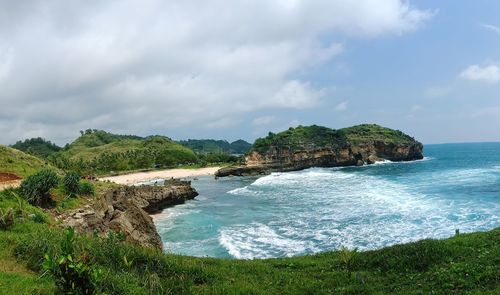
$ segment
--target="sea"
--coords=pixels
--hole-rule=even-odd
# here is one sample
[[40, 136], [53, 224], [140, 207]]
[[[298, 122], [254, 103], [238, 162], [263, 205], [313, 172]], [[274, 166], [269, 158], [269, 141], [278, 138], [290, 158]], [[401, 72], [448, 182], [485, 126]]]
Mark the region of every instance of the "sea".
[[423, 160], [408, 162], [379, 162], [373, 165], [358, 167], [328, 168], [313, 168], [296, 172], [278, 173], [260, 177], [229, 177], [225, 178], [203, 177], [192, 179], [192, 184], [199, 193], [197, 198], [180, 205], [166, 209], [154, 219], [166, 252], [192, 256], [247, 259], [286, 257], [336, 250], [344, 246], [351, 249], [368, 250], [425, 239], [442, 239], [455, 235], [457, 230], [461, 233], [490, 230], [500, 226], [500, 143], [425, 144]]

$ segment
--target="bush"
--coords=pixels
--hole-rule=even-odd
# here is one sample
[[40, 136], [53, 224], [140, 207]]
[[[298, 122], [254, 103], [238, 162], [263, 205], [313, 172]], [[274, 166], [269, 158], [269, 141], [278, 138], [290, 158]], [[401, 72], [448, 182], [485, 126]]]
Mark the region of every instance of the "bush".
[[31, 204], [41, 206], [48, 204], [50, 200], [50, 190], [58, 185], [59, 181], [59, 178], [56, 173], [50, 170], [43, 169], [36, 174], [32, 175], [27, 178], [21, 183], [20, 190], [21, 195]]
[[13, 209], [10, 208], [5, 210], [0, 208], [0, 230], [6, 230], [11, 227], [14, 223], [14, 213]]
[[74, 236], [74, 231], [72, 228], [68, 228], [66, 232], [66, 236], [61, 245], [62, 255], [51, 258], [47, 252], [44, 256], [44, 261], [42, 265], [42, 269], [50, 274], [54, 277], [57, 287], [62, 294], [94, 294], [99, 281], [102, 276], [102, 271], [89, 264], [88, 257], [83, 256], [79, 258], [75, 257], [74, 250], [75, 245]]
[[86, 182], [81, 182], [79, 186], [79, 194], [84, 195], [94, 195], [95, 193], [94, 187], [91, 183], [84, 181]]
[[79, 184], [81, 176], [78, 173], [74, 172], [68, 172], [64, 177], [63, 181], [64, 191], [69, 194], [77, 194], [79, 191]]

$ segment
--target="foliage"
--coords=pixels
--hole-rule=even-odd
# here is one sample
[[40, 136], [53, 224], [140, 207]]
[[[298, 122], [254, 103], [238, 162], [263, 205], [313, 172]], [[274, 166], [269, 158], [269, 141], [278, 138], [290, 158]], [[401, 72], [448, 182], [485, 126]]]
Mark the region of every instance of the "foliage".
[[274, 147], [280, 149], [287, 149], [291, 150], [323, 148], [330, 147], [330, 148], [345, 144], [346, 140], [345, 136], [342, 132], [322, 126], [313, 125], [308, 127], [300, 126], [293, 128], [292, 127], [285, 131], [276, 134], [269, 132], [268, 136], [264, 138], [260, 138], [256, 140], [252, 148], [254, 150], [263, 153]]
[[38, 157], [45, 158], [52, 154], [62, 149], [58, 146], [50, 141], [44, 139], [40, 137], [36, 137], [38, 138], [33, 138], [22, 141], [18, 141], [13, 145], [11, 147], [16, 149]]
[[85, 181], [81, 181], [79, 185], [78, 192], [79, 194], [84, 195], [90, 196], [95, 195], [95, 190], [93, 185], [89, 182]]
[[7, 210], [13, 210], [14, 217], [23, 220], [30, 219], [35, 222], [42, 223], [47, 222], [48, 218], [46, 213], [45, 213], [39, 208], [30, 205], [24, 198], [20, 197], [18, 193], [18, 189], [9, 188], [9, 189], [0, 192], [0, 210], [6, 211]]
[[398, 130], [394, 130], [374, 124], [364, 124], [337, 130], [315, 125], [309, 126], [300, 126], [275, 134], [270, 131], [267, 137], [257, 139], [251, 149], [261, 153], [265, 153], [274, 148], [278, 150], [288, 149], [292, 151], [303, 150], [310, 150], [328, 148], [334, 148], [350, 144], [356, 144], [377, 141], [381, 141], [389, 143], [411, 143], [416, 141], [413, 138]]
[[339, 254], [342, 264], [346, 271], [350, 273], [352, 270], [352, 265], [356, 256], [357, 256], [358, 252], [357, 248], [350, 250], [346, 247], [342, 246], [339, 252]]
[[66, 236], [61, 245], [61, 254], [53, 258], [46, 253], [42, 265], [42, 270], [52, 275], [60, 292], [66, 294], [94, 294], [97, 287], [102, 276], [102, 270], [93, 267], [89, 264], [88, 257], [83, 255], [78, 258], [75, 257], [74, 248], [74, 231], [71, 227], [66, 230]]
[[69, 194], [78, 194], [80, 189], [80, 181], [81, 177], [78, 173], [74, 172], [70, 172], [66, 173], [63, 179], [63, 183], [64, 191]]
[[216, 153], [219, 154], [245, 154], [251, 148], [251, 144], [241, 139], [230, 143], [225, 140], [201, 139], [201, 140], [192, 139], [187, 140], [179, 141], [180, 144], [191, 149], [197, 153], [200, 154]]
[[130, 135], [117, 135], [97, 130], [83, 131], [83, 135], [59, 152], [48, 157], [53, 164], [62, 169], [72, 170], [84, 175], [103, 174], [113, 172], [143, 169], [149, 169], [155, 167], [173, 167], [197, 162], [197, 158], [194, 152], [176, 143], [169, 138], [162, 136], [152, 136], [144, 138]]
[[202, 154], [198, 155], [198, 159], [199, 159], [198, 163], [201, 164], [205, 163], [206, 164], [210, 163], [215, 164], [229, 163], [232, 164], [239, 164], [243, 162], [244, 158], [240, 156], [241, 157], [226, 154], [224, 153], [209, 153], [205, 154]]
[[33, 174], [45, 168], [56, 170], [56, 169], [43, 160], [15, 149], [8, 147], [0, 145], [0, 172], [7, 173], [12, 173], [22, 178]]
[[45, 169], [37, 173], [28, 177], [21, 183], [20, 190], [20, 194], [31, 204], [39, 206], [47, 205], [51, 201], [50, 190], [56, 187], [59, 182], [59, 178], [55, 172], [51, 170]]
[[393, 143], [411, 143], [415, 141], [415, 139], [399, 130], [395, 130], [388, 128], [382, 127], [378, 125], [374, 124], [363, 124], [355, 126], [341, 129], [345, 134], [349, 142], [354, 143], [364, 142], [369, 141], [381, 141]]
[[12, 208], [4, 209], [0, 208], [0, 230], [6, 230], [12, 226], [13, 226], [15, 220], [14, 211]]

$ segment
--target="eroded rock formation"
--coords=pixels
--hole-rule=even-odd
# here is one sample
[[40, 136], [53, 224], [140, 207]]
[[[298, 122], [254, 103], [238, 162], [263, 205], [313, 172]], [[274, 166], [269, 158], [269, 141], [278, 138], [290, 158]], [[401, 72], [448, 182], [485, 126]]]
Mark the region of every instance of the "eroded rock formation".
[[90, 234], [97, 233], [101, 235], [106, 235], [111, 231], [124, 233], [127, 240], [148, 247], [162, 248], [162, 242], [150, 215], [159, 212], [166, 207], [181, 203], [187, 200], [192, 199], [198, 195], [195, 189], [191, 187], [190, 182], [178, 181], [171, 181], [164, 185], [154, 186], [124, 186], [117, 189], [110, 190], [104, 195], [97, 199], [93, 205], [89, 205], [69, 213], [63, 220], [64, 226], [72, 226], [78, 232]]
[[[318, 140], [318, 136], [310, 135], [311, 140], [322, 141], [322, 146], [307, 141], [302, 144], [294, 143], [293, 147], [284, 141], [294, 137], [297, 129], [290, 129], [289, 134], [270, 135], [270, 139], [265, 138], [272, 143], [259, 150], [255, 148], [246, 156], [246, 165], [240, 166], [223, 168], [216, 172], [216, 177], [233, 176], [245, 176], [267, 174], [274, 172], [295, 171], [315, 167], [359, 166], [372, 164], [379, 160], [402, 161], [409, 161], [423, 159], [423, 144], [400, 132], [375, 125], [361, 125], [354, 127], [356, 132], [364, 131], [362, 127], [369, 131], [374, 130], [374, 134], [352, 134], [340, 131], [332, 131], [340, 134], [332, 140], [322, 138]], [[381, 140], [370, 139], [377, 136], [381, 132]], [[299, 127], [306, 130], [311, 127]], [[383, 133], [389, 133], [390, 137]], [[383, 140], [387, 137], [391, 140]]]

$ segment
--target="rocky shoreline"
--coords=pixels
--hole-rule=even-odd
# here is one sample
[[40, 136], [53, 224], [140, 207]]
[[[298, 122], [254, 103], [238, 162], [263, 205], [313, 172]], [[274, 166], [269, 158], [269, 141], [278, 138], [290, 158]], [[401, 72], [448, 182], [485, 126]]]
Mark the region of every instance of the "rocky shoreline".
[[417, 141], [410, 143], [396, 143], [380, 141], [374, 141], [357, 145], [349, 144], [334, 148], [321, 148], [319, 149], [311, 148], [295, 151], [285, 148], [272, 147], [268, 152], [264, 153], [253, 151], [246, 157], [246, 164], [241, 166], [227, 167], [218, 170], [215, 175], [216, 177], [237, 176], [248, 176], [263, 175], [275, 172], [281, 172], [296, 171], [316, 167], [360, 166], [373, 164], [378, 161], [386, 160], [395, 161], [409, 161], [423, 159], [423, 145]]
[[160, 213], [162, 209], [167, 207], [182, 203], [188, 200], [195, 198], [198, 194], [188, 181], [171, 180], [163, 185], [147, 186], [124, 186], [109, 191], [99, 198], [92, 204], [70, 212], [62, 219], [64, 226], [70, 226], [80, 233], [92, 234], [96, 233], [102, 236], [106, 236], [110, 231], [123, 233], [128, 241], [144, 246], [162, 249], [163, 245], [150, 214]]

